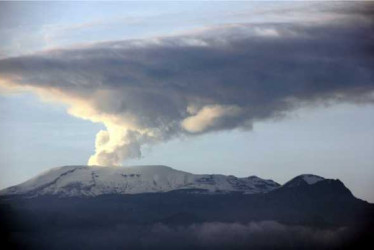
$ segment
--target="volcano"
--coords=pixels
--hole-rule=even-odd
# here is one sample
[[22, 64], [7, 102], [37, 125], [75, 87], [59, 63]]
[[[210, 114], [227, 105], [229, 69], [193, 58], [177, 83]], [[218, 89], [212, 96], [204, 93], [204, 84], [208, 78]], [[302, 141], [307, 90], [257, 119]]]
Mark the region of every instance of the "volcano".
[[367, 243], [373, 228], [374, 205], [355, 197], [347, 187], [338, 179], [328, 179], [310, 174], [300, 175], [281, 185], [274, 181], [253, 176], [239, 178], [231, 175], [203, 174], [199, 175], [176, 170], [166, 166], [117, 167], [83, 166], [65, 166], [52, 169], [18, 185], [0, 191], [0, 219], [2, 235], [6, 238], [7, 249], [250, 249], [335, 249], [356, 248], [363, 243]]

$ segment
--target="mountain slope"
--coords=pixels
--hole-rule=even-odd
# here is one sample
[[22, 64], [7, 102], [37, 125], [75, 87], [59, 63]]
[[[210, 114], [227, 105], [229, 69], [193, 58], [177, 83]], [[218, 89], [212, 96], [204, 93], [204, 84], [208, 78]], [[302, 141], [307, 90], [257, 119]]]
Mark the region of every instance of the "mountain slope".
[[242, 192], [246, 194], [265, 193], [279, 187], [279, 184], [271, 180], [266, 180], [253, 176], [245, 178], [238, 178], [234, 176], [216, 175], [197, 175], [173, 169], [169, 167], [156, 165], [154, 166], [120, 167], [76, 166], [68, 166], [56, 168], [43, 173], [19, 185], [14, 186], [1, 191], [0, 195], [28, 195], [32, 196], [47, 195], [56, 195], [65, 197], [84, 196], [96, 196], [106, 194], [132, 194], [162, 192], [167, 192], [175, 190], [197, 190], [201, 192], [219, 193], [222, 192]]
[[[361, 242], [361, 234], [366, 233], [364, 240], [370, 239], [373, 226], [374, 206], [354, 197], [346, 187], [338, 180], [325, 180], [309, 185], [305, 185], [295, 188], [281, 187], [269, 192], [250, 195], [237, 192], [221, 193], [210, 195], [179, 190], [168, 192], [142, 193], [133, 195], [109, 194], [87, 198], [78, 197], [38, 196], [30, 199], [23, 196], [0, 196], [0, 226], [4, 227], [3, 231], [10, 234], [10, 239], [14, 239], [15, 249], [83, 249], [115, 249], [257, 249], [342, 249], [352, 243], [353, 249], [366, 249], [358, 247], [357, 242]], [[209, 239], [216, 242], [230, 234], [232, 238], [226, 246], [188, 244], [196, 242], [203, 232], [209, 232]], [[259, 240], [259, 245], [244, 244], [241, 248], [236, 248], [237, 241], [243, 238], [252, 237], [253, 232]], [[165, 233], [164, 237], [153, 248], [138, 239], [158, 239]], [[196, 230], [196, 237], [186, 238], [192, 231]], [[270, 227], [265, 230], [258, 226], [265, 223]], [[294, 235], [299, 233], [303, 240], [299, 241]], [[289, 230], [288, 234], [283, 234], [284, 230]], [[316, 232], [309, 234], [305, 232]]]
[[[257, 177], [239, 178], [221, 175], [195, 175], [163, 166], [145, 166], [126, 168], [114, 168], [75, 166], [67, 166], [50, 170], [22, 184], [3, 190], [0, 197], [0, 232], [9, 239], [12, 246], [5, 249], [84, 249], [256, 249], [342, 249], [347, 246], [353, 249], [362, 249], [357, 244], [371, 239], [371, 233], [374, 228], [374, 209], [373, 205], [354, 197], [347, 187], [340, 181], [311, 175], [299, 175], [282, 186], [269, 180], [263, 180]], [[218, 242], [221, 238], [226, 239], [228, 235], [232, 237], [225, 246]], [[198, 243], [204, 233], [210, 242]], [[249, 239], [239, 247], [237, 243], [244, 239]], [[207, 191], [216, 195], [206, 195]]]

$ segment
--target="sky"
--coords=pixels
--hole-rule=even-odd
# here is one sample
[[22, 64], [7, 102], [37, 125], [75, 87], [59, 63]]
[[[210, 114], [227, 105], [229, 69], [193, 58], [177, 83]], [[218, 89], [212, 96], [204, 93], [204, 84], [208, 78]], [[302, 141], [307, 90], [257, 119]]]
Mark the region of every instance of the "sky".
[[0, 2], [0, 138], [0, 188], [17, 184], [53, 167], [65, 165], [127, 165], [161, 164], [192, 173], [216, 173], [243, 176], [255, 175], [282, 183], [300, 174], [311, 173], [343, 181], [357, 197], [374, 202], [374, 108], [373, 3], [351, 2], [155, 2]]

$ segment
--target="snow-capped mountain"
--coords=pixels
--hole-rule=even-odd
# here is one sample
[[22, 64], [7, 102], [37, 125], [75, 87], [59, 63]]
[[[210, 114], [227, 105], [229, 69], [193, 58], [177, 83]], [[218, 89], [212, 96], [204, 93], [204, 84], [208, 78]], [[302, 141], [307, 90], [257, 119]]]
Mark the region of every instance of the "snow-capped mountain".
[[305, 175], [300, 175], [292, 179], [283, 185], [285, 187], [297, 187], [303, 185], [312, 185], [321, 181], [325, 180], [325, 178], [316, 175], [308, 174], [303, 174]]
[[67, 166], [55, 168], [41, 174], [21, 184], [0, 191], [0, 195], [28, 195], [32, 196], [49, 195], [55, 195], [67, 197], [80, 196], [96, 196], [104, 194], [132, 194], [162, 192], [167, 192], [177, 190], [197, 190], [210, 193], [241, 192], [247, 194], [266, 193], [279, 187], [279, 184], [271, 180], [265, 180], [255, 176], [243, 178], [238, 178], [234, 176], [216, 175], [198, 175], [176, 170], [166, 166], [161, 166], [115, 167], [85, 166]]
[[[50, 170], [24, 183], [1, 191], [4, 196], [0, 196], [0, 229], [5, 233], [9, 232], [20, 243], [19, 247], [5, 249], [123, 249], [207, 249], [205, 244], [200, 248], [188, 244], [195, 242], [204, 231], [213, 232], [214, 238], [208, 237], [216, 241], [232, 231], [235, 236], [233, 245], [237, 246], [235, 241], [243, 239], [242, 232], [263, 232], [263, 228], [255, 224], [262, 221], [272, 229], [263, 238], [266, 243], [273, 234], [288, 246], [292, 245], [289, 240], [294, 236], [295, 232], [302, 231], [301, 237], [305, 239], [305, 231], [310, 229], [311, 236], [315, 236], [314, 229], [326, 228], [329, 238], [334, 231], [358, 226], [361, 234], [363, 225], [373, 225], [374, 205], [356, 198], [340, 180], [328, 179], [311, 175], [300, 175], [282, 186], [270, 180], [264, 180], [257, 177], [238, 178], [233, 176], [215, 175], [195, 175], [163, 166], [109, 167], [66, 166]], [[278, 222], [291, 226], [290, 236], [279, 238], [279, 233], [285, 230]], [[163, 242], [153, 248], [138, 239], [146, 237], [151, 242]], [[232, 249], [231, 245], [220, 247], [221, 241], [211, 249]], [[216, 228], [224, 225], [229, 225], [218, 235]], [[192, 238], [184, 238], [197, 228]], [[161, 232], [169, 233], [166, 237], [160, 239]], [[295, 249], [304, 248], [308, 244], [304, 243]], [[369, 236], [373, 229], [368, 227], [367, 231]], [[318, 245], [310, 245], [314, 249], [319, 249]], [[251, 249], [247, 246], [237, 249]], [[273, 248], [266, 244], [265, 249]], [[347, 231], [342, 231], [345, 238]], [[275, 249], [279, 249], [278, 245], [274, 245]]]

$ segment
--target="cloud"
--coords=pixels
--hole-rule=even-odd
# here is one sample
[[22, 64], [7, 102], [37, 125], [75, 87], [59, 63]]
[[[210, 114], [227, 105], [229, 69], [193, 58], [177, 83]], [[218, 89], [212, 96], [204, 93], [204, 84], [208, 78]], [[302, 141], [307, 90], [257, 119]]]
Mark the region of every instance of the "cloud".
[[182, 226], [170, 226], [162, 224], [153, 225], [147, 234], [143, 234], [142, 241], [144, 247], [179, 247], [184, 246], [191, 250], [194, 247], [209, 249], [246, 249], [250, 248], [261, 249], [298, 249], [306, 247], [311, 249], [316, 248], [332, 248], [342, 246], [348, 242], [352, 237], [351, 233], [347, 228], [327, 229], [319, 229], [310, 227], [285, 225], [274, 221], [262, 221], [258, 222], [251, 222], [247, 224], [241, 223], [209, 222]]
[[254, 122], [286, 115], [289, 111], [304, 105], [315, 105], [340, 102], [364, 103], [373, 101], [374, 81], [373, 30], [372, 11], [352, 10], [352, 16], [345, 8], [343, 16], [334, 21], [310, 23], [276, 23], [236, 24], [202, 30], [193, 34], [142, 40], [117, 41], [93, 44], [88, 46], [46, 51], [29, 55], [0, 60], [0, 82], [3, 87], [31, 90], [39, 94], [42, 98], [62, 102], [69, 106], [67, 111], [74, 116], [104, 124], [108, 130], [99, 132], [96, 139], [95, 154], [88, 160], [91, 165], [120, 165], [125, 159], [140, 157], [142, 145], [163, 142], [180, 135], [186, 136], [230, 129], [250, 129]]
[[194, 133], [202, 132], [207, 130], [215, 126], [217, 127], [221, 127], [220, 121], [224, 121], [226, 117], [230, 116], [234, 117], [240, 115], [240, 107], [238, 107], [233, 105], [229, 106], [215, 105], [207, 106], [202, 107], [196, 114], [193, 113], [197, 111], [190, 111], [195, 108], [187, 107], [187, 111], [194, 114], [184, 119], [181, 124], [184, 129], [189, 132]]
[[33, 249], [51, 248], [55, 246], [73, 249], [78, 245], [90, 249], [101, 249], [105, 248], [116, 249], [236, 249], [358, 249], [366, 238], [360, 239], [359, 233], [363, 233], [359, 229], [343, 228], [326, 229], [303, 226], [281, 224], [275, 221], [259, 221], [247, 223], [212, 222], [183, 225], [149, 224], [138, 225], [134, 224], [119, 224], [108, 227], [91, 227], [63, 228], [59, 230], [47, 230], [32, 232], [32, 237], [28, 231], [17, 233], [17, 244], [24, 246], [29, 246]]

